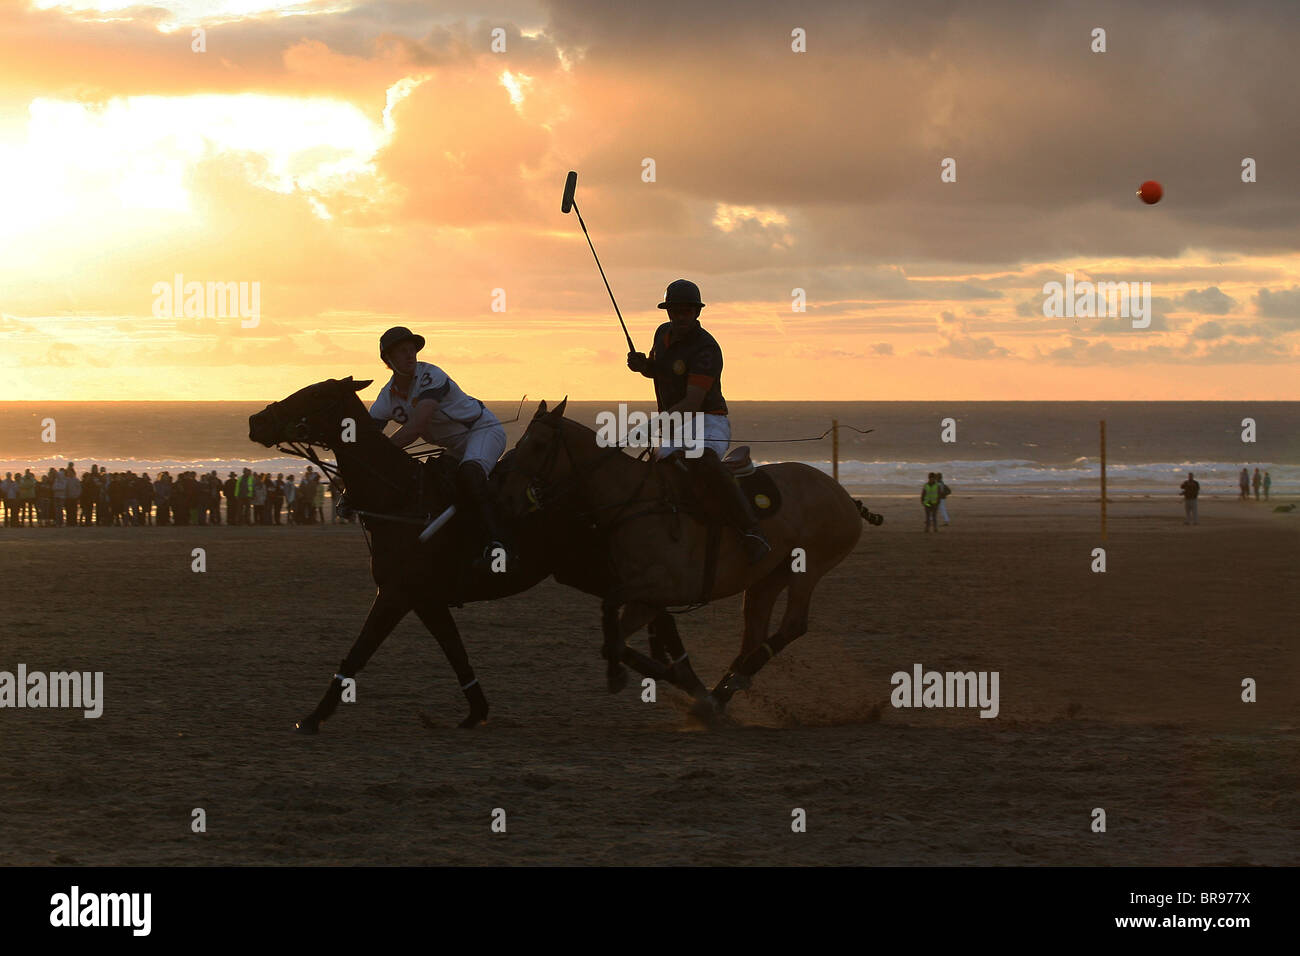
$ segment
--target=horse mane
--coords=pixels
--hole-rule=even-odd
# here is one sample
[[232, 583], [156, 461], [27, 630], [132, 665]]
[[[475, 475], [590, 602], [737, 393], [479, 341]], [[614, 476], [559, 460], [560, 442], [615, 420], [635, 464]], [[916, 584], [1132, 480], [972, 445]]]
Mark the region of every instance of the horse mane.
[[[566, 416], [561, 416], [562, 427], [568, 428], [569, 432], [579, 434], [585, 444], [601, 452], [612, 450], [612, 446], [608, 448], [602, 447], [597, 444], [597, 432], [588, 426]], [[629, 446], [621, 445], [616, 447], [622, 457], [641, 467], [651, 467], [654, 463], [653, 457], [649, 457], [643, 460], [637, 455], [628, 453]]]

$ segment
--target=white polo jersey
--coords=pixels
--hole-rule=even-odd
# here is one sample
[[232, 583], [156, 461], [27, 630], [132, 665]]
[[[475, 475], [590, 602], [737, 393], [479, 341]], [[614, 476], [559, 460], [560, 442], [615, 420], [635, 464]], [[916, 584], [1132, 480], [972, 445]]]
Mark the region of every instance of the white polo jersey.
[[482, 402], [466, 394], [443, 370], [429, 363], [417, 361], [410, 385], [410, 393], [404, 396], [397, 392], [391, 377], [369, 409], [370, 416], [382, 424], [392, 420], [404, 425], [414, 416], [414, 407], [421, 399], [432, 398], [439, 404], [421, 435], [425, 440], [445, 448], [457, 457], [464, 458], [469, 430], [484, 416], [485, 408]]

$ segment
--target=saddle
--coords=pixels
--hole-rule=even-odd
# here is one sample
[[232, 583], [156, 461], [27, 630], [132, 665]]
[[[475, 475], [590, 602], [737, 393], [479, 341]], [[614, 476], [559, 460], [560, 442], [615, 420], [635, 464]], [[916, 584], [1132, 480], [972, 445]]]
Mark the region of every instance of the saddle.
[[722, 461], [737, 477], [746, 476], [753, 473], [755, 469], [751, 458], [749, 445], [737, 447], [729, 451]]
[[[763, 520], [776, 514], [780, 509], [782, 502], [780, 490], [765, 468], [754, 465], [748, 446], [741, 446], [730, 451], [721, 461], [736, 479], [758, 518]], [[713, 516], [720, 512], [724, 505], [713, 500], [713, 496], [696, 481], [688, 460], [679, 452], [654, 464], [658, 469], [662, 467], [671, 500], [686, 507], [688, 511], [698, 511], [697, 517], [709, 524], [715, 523]]]

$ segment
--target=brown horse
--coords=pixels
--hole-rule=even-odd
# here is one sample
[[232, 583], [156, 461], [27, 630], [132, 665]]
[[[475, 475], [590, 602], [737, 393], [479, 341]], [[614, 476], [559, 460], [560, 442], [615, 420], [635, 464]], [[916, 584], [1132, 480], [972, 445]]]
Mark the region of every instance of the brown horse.
[[[603, 600], [604, 655], [610, 690], [620, 689], [626, 677], [623, 640], [665, 608], [702, 602], [744, 592], [744, 627], [738, 655], [710, 694], [700, 696], [695, 712], [706, 719], [722, 711], [735, 692], [748, 687], [754, 674], [775, 654], [807, 631], [812, 595], [820, 579], [852, 551], [861, 535], [861, 520], [880, 521], [827, 474], [802, 463], [790, 462], [762, 466], [783, 504], [760, 524], [773, 549], [760, 563], [748, 564], [735, 530], [718, 530], [707, 501], [702, 499], [683, 469], [673, 460], [647, 462], [598, 444], [596, 432], [563, 416], [567, 400], [549, 412], [544, 401], [514, 449], [513, 467], [500, 486], [506, 508], [516, 514], [539, 509], [563, 515], [574, 527], [596, 527], [605, 537], [613, 580]], [[767, 633], [776, 601], [782, 590], [789, 590], [785, 612], [776, 633]]]
[[[300, 733], [315, 734], [341, 703], [346, 680], [353, 679], [396, 627], [412, 609], [444, 650], [471, 709], [459, 726], [473, 728], [486, 720], [489, 707], [449, 608], [521, 593], [553, 573], [558, 582], [603, 598], [610, 580], [599, 543], [589, 529], [564, 527], [550, 513], [532, 512], [514, 524], [517, 556], [502, 573], [472, 567], [460, 540], [467, 532], [459, 515], [427, 544], [418, 539], [429, 519], [454, 502], [454, 484], [439, 460], [422, 463], [391, 443], [355, 393], [372, 383], [347, 379], [322, 381], [301, 390], [249, 417], [249, 439], [267, 447], [288, 444], [282, 451], [303, 456], [313, 447], [329, 448], [336, 458], [336, 465], [311, 457], [323, 469], [336, 470], [346, 493], [346, 505], [359, 514], [368, 533], [376, 595], [361, 631], [316, 708], [294, 726]], [[692, 669], [670, 614], [661, 611], [651, 623], [652, 659], [625, 647], [624, 659], [639, 670], [693, 692], [704, 691]], [[495, 483], [509, 464], [503, 461], [492, 476]], [[356, 434], [347, 436], [349, 420]]]

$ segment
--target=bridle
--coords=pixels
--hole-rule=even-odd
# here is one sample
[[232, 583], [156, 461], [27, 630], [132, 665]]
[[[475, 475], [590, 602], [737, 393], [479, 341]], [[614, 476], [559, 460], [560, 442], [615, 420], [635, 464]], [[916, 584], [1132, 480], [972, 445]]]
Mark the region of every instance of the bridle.
[[[311, 437], [310, 419], [335, 407], [341, 403], [335, 395], [327, 402], [304, 411], [296, 421], [290, 421], [288, 416], [284, 416], [283, 402], [276, 402], [267, 406], [262, 414], [268, 415], [274, 434], [287, 436], [275, 442], [275, 447], [285, 454], [305, 459], [315, 464], [332, 484], [339, 488], [346, 501], [346, 486], [336, 462], [323, 461], [316, 452], [315, 448], [331, 448], [327, 442]], [[360, 465], [368, 474], [400, 494], [408, 494], [411, 489], [400, 486], [363, 459]], [[397, 516], [373, 515], [377, 517], [399, 517]], [[359, 422], [357, 427], [366, 427]], [[418, 519], [409, 519], [414, 523]]]
[[[556, 423], [543, 418], [537, 418], [521, 440], [520, 445], [532, 437], [532, 425], [544, 425], [553, 431], [540, 467], [532, 473], [515, 466], [528, 481], [526, 496], [534, 512], [556, 508], [560, 502], [577, 492], [580, 501], [593, 502], [595, 498], [590, 478], [603, 464], [624, 456], [619, 447], [607, 448], [602, 456], [589, 466], [583, 467], [576, 460], [564, 434], [563, 417]], [[599, 513], [611, 509], [621, 509], [640, 500], [646, 483], [655, 469], [647, 467], [632, 496], [625, 500], [603, 505], [575, 509], [574, 514], [580, 519], [590, 520], [594, 526], [598, 524], [594, 517]], [[556, 481], [551, 478], [562, 452], [567, 460], [571, 477]], [[616, 510], [610, 524], [640, 515], [618, 515]], [[651, 452], [648, 447], [637, 459], [643, 458]], [[644, 513], [658, 513], [654, 510]]]

